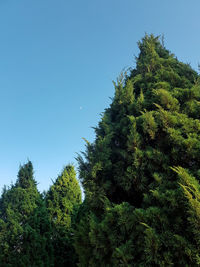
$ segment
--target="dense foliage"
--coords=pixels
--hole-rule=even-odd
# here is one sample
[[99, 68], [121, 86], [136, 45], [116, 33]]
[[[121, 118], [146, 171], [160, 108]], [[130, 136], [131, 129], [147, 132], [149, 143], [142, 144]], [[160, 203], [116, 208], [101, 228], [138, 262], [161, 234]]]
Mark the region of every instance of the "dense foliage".
[[170, 266], [200, 266], [200, 77], [189, 65], [181, 62], [163, 46], [158, 37], [146, 35], [138, 44], [140, 51], [135, 68], [126, 73], [121, 74], [114, 86], [116, 91], [111, 104], [104, 112], [98, 126], [95, 130], [96, 136], [94, 143], [86, 142], [86, 151], [78, 156], [79, 173], [85, 193], [85, 199], [81, 205], [81, 192], [73, 165], [67, 165], [46, 193], [42, 195], [38, 192], [36, 182], [33, 177], [33, 167], [30, 161], [19, 169], [17, 182], [8, 188], [4, 188], [0, 201], [0, 267], [36, 267], [53, 266], [57, 267], [68, 266], [92, 267], [119, 266], [161, 266], [165, 267]]
[[45, 209], [41, 194], [37, 191], [36, 183], [33, 177], [33, 167], [30, 161], [28, 163], [21, 167], [18, 174], [18, 178], [15, 185], [12, 185], [9, 189], [5, 188], [0, 200], [0, 266], [4, 267], [15, 266], [21, 267], [34, 266], [52, 266], [51, 262], [52, 260], [52, 252], [50, 238], [50, 225], [46, 208]]
[[38, 192], [36, 183], [33, 177], [33, 167], [30, 161], [19, 169], [17, 182], [9, 188], [4, 188], [0, 201], [0, 267], [26, 267], [75, 266], [76, 259], [76, 255], [73, 248], [73, 228], [76, 211], [81, 201], [81, 193], [80, 189], [73, 166], [67, 166], [46, 194], [42, 195]]
[[75, 266], [76, 259], [76, 255], [73, 246], [73, 234], [74, 220], [79, 206], [81, 202], [81, 192], [80, 187], [76, 178], [76, 174], [73, 166], [69, 165], [64, 168], [64, 169], [60, 176], [56, 179], [55, 183], [51, 186], [46, 196], [47, 209], [49, 214], [50, 221], [52, 226], [52, 237], [54, 252], [54, 266], [60, 267], [65, 266]]
[[87, 149], [83, 157], [79, 156], [80, 174], [85, 190], [87, 211], [81, 218], [76, 235], [75, 247], [80, 259], [80, 266], [200, 266], [200, 234], [199, 230], [200, 208], [200, 183], [200, 83], [198, 74], [188, 65], [180, 62], [162, 45], [157, 37], [146, 35], [139, 44], [140, 53], [136, 61], [136, 68], [132, 70], [130, 74], [121, 75], [115, 86], [115, 95], [110, 106], [104, 113], [96, 130], [96, 138], [93, 144], [87, 143]]

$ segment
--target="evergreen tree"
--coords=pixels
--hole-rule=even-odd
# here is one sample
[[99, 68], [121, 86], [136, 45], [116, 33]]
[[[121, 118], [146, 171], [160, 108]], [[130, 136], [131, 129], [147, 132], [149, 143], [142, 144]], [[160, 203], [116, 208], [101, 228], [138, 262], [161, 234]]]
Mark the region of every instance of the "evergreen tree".
[[76, 173], [72, 165], [67, 165], [62, 172], [58, 177], [47, 193], [46, 198], [47, 207], [51, 224], [53, 229], [52, 236], [54, 251], [54, 266], [60, 267], [65, 266], [75, 266], [76, 257], [75, 252], [73, 246], [73, 232], [74, 222], [77, 210], [81, 202], [81, 190], [78, 182], [76, 178]]
[[75, 247], [79, 257], [79, 266], [200, 266], [199, 220], [200, 216], [200, 184], [200, 82], [198, 74], [187, 64], [182, 63], [161, 44], [158, 37], [146, 35], [139, 44], [140, 54], [136, 59], [136, 66], [129, 74], [121, 75], [115, 85], [115, 95], [110, 107], [106, 109], [98, 126], [95, 130], [96, 134], [95, 142], [91, 144], [87, 141], [86, 150], [82, 155], [78, 157], [80, 173], [86, 196], [84, 204], [86, 212], [81, 216], [75, 238]]
[[2, 196], [0, 200], [0, 266], [3, 267], [15, 266], [24, 267], [30, 266], [31, 267], [45, 266], [47, 267], [52, 266], [51, 260], [50, 227], [47, 211], [44, 204], [42, 197], [37, 189], [36, 183], [33, 177], [33, 167], [30, 161], [23, 166], [21, 166], [18, 174], [18, 178], [15, 185], [13, 185], [9, 188], [4, 188]]

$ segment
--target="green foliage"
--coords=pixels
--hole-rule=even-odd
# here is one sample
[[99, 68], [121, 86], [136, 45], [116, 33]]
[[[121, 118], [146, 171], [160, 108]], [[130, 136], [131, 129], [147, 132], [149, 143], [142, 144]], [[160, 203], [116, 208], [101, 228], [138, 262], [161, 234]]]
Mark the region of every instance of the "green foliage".
[[139, 55], [136, 59], [136, 66], [128, 73], [122, 73], [115, 84], [115, 94], [111, 104], [102, 115], [101, 121], [95, 129], [96, 137], [94, 143], [90, 143], [86, 140], [86, 151], [77, 157], [79, 164], [80, 178], [85, 191], [85, 200], [81, 205], [81, 192], [73, 165], [67, 165], [44, 196], [38, 192], [36, 183], [33, 177], [33, 167], [30, 161], [19, 169], [17, 182], [8, 188], [4, 188], [0, 201], [0, 267], [47, 267], [78, 266], [82, 267], [135, 266], [160, 266], [164, 267], [173, 266], [181, 267], [200, 266], [200, 77], [189, 65], [178, 61], [176, 57], [167, 50], [157, 37], [145, 35], [138, 44], [140, 51]]
[[81, 192], [79, 184], [76, 178], [76, 174], [73, 166], [67, 165], [58, 177], [47, 193], [46, 198], [46, 203], [50, 221], [52, 226], [52, 237], [54, 252], [54, 266], [62, 267], [63, 266], [75, 266], [76, 256], [75, 252], [73, 248], [73, 230], [77, 211], [79, 206], [81, 202]]
[[33, 167], [30, 161], [28, 163], [20, 167], [16, 184], [11, 186], [10, 188], [4, 188], [2, 196], [0, 200], [0, 266], [4, 267], [15, 266], [24, 267], [28, 266], [32, 267], [41, 266], [51, 266], [52, 259], [51, 258], [51, 245], [49, 233], [50, 233], [50, 225], [47, 212], [43, 200], [36, 187], [36, 183], [33, 177]]
[[199, 76], [189, 65], [179, 62], [160, 42], [158, 37], [146, 35], [139, 44], [140, 53], [136, 60], [136, 68], [132, 70], [129, 75], [121, 75], [115, 84], [115, 95], [110, 107], [106, 109], [98, 126], [95, 130], [96, 138], [94, 144], [86, 143], [86, 152], [78, 156], [80, 174], [86, 197], [84, 205], [86, 211], [80, 217], [75, 236], [75, 247], [79, 257], [79, 266], [200, 266], [199, 233], [199, 208], [200, 194], [199, 188], [200, 172], [200, 116], [200, 91]]
[[189, 222], [191, 226], [190, 230], [193, 237], [193, 241], [196, 242], [197, 249], [196, 254], [196, 255], [198, 259], [200, 248], [200, 186], [198, 180], [194, 177], [186, 170], [181, 167], [176, 167], [178, 168], [173, 168], [173, 169], [178, 175], [180, 179], [180, 185], [182, 188], [184, 192], [185, 197], [187, 201], [186, 208], [187, 208], [188, 216], [188, 222]]

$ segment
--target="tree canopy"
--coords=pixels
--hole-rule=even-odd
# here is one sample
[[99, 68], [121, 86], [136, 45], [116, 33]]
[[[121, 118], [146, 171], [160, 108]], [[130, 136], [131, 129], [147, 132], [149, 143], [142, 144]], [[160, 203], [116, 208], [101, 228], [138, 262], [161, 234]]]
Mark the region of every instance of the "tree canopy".
[[78, 182], [76, 178], [76, 173], [74, 167], [71, 165], [67, 165], [63, 170], [61, 174], [57, 178], [53, 185], [52, 185], [47, 193], [46, 198], [46, 204], [50, 220], [52, 227], [52, 236], [54, 252], [54, 266], [62, 267], [63, 266], [75, 266], [76, 257], [75, 252], [73, 246], [73, 229], [76, 212], [81, 202], [81, 190]]
[[160, 37], [146, 35], [138, 44], [140, 51], [134, 68], [122, 73], [114, 83], [115, 94], [110, 105], [104, 112], [98, 125], [95, 129], [95, 139], [93, 143], [86, 141], [86, 150], [77, 156], [79, 167], [79, 175], [84, 191], [85, 198], [81, 204], [81, 190], [76, 175], [74, 166], [67, 165], [46, 193], [42, 194], [38, 193], [37, 184], [33, 175], [33, 167], [30, 161], [20, 167], [16, 184], [4, 188], [0, 201], [0, 267], [39, 267], [50, 267], [75, 266], [86, 267], [133, 266], [137, 267], [200, 266], [200, 78], [199, 74], [188, 64], [182, 63], [169, 51], [165, 47]]
[[36, 182], [33, 177], [33, 168], [32, 164], [29, 160], [27, 163], [20, 167], [16, 183], [9, 188], [4, 188], [4, 190], [0, 200], [0, 266], [4, 267], [15, 266], [23, 267], [32, 266], [52, 266], [51, 261], [51, 242], [49, 236], [50, 228], [49, 230], [50, 224], [48, 219], [47, 210], [45, 209], [41, 194], [38, 192]]
[[86, 143], [86, 152], [78, 157], [80, 172], [80, 177], [85, 188], [87, 212], [80, 221], [76, 236], [75, 246], [80, 259], [80, 266], [199, 266], [200, 262], [199, 231], [199, 221], [200, 137], [200, 82], [198, 74], [187, 64], [179, 62], [177, 58], [164, 47], [159, 38], [152, 35], [146, 35], [138, 44], [140, 51], [139, 55], [136, 59], [136, 67], [128, 73], [122, 74], [114, 84], [115, 88], [115, 95], [109, 108], [106, 109], [98, 126], [95, 130], [96, 136], [94, 143]]

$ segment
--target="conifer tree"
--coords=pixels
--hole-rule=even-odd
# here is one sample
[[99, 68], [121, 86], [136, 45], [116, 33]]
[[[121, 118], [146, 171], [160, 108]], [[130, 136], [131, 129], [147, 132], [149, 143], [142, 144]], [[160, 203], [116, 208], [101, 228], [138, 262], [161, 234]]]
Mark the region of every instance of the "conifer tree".
[[76, 257], [75, 252], [73, 246], [73, 232], [74, 222], [77, 210], [81, 202], [81, 190], [77, 179], [76, 178], [76, 173], [74, 167], [71, 165], [67, 165], [62, 172], [58, 177], [47, 193], [46, 198], [46, 203], [51, 224], [53, 229], [52, 236], [54, 252], [54, 267], [71, 266], [75, 266]]
[[187, 64], [181, 62], [161, 44], [158, 37], [146, 35], [138, 44], [140, 51], [139, 55], [136, 59], [136, 66], [129, 74], [121, 75], [115, 85], [115, 95], [110, 107], [106, 109], [98, 126], [95, 130], [96, 136], [94, 143], [86, 143], [86, 152], [78, 157], [81, 178], [85, 191], [85, 199], [86, 213], [81, 216], [75, 238], [75, 247], [79, 257], [79, 266], [200, 266], [199, 226], [200, 194], [200, 82], [198, 74]]
[[47, 212], [42, 197], [38, 191], [36, 183], [33, 177], [33, 167], [30, 161], [23, 166], [21, 166], [18, 174], [18, 178], [15, 185], [13, 185], [9, 188], [4, 188], [2, 196], [0, 200], [0, 266], [3, 267], [15, 266], [20, 267], [28, 267], [26, 266], [35, 267], [52, 266], [50, 232], [50, 225]]

